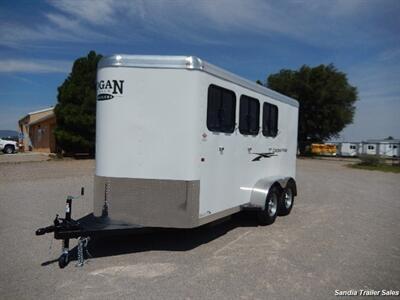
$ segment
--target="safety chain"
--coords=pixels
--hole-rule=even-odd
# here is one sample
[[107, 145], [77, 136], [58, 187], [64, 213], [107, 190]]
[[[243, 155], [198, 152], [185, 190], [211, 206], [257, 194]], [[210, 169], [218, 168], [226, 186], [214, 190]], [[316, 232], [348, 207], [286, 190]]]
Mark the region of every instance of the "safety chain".
[[91, 237], [85, 237], [87, 238], [80, 237], [78, 241], [78, 248], [77, 252], [78, 260], [76, 266], [77, 267], [81, 267], [84, 265], [85, 261], [84, 254], [84, 250], [88, 257], [91, 257], [90, 253], [88, 252], [87, 248], [90, 238]]

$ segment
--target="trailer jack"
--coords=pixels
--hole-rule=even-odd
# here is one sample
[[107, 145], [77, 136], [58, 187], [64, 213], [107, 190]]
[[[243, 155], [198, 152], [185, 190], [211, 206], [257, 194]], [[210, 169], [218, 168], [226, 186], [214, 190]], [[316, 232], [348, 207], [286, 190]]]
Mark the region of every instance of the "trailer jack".
[[43, 235], [47, 233], [54, 233], [54, 238], [62, 241], [61, 255], [58, 260], [59, 268], [65, 268], [71, 260], [70, 239], [78, 239], [77, 250], [77, 261], [76, 266], [82, 267], [85, 263], [85, 259], [92, 257], [88, 251], [88, 244], [90, 240], [96, 237], [127, 234], [140, 234], [153, 231], [157, 227], [147, 227], [137, 224], [128, 223], [110, 219], [107, 213], [98, 217], [91, 213], [77, 220], [72, 219], [71, 215], [72, 207], [72, 201], [77, 199], [84, 195], [84, 190], [82, 187], [81, 191], [81, 195], [76, 197], [68, 196], [66, 200], [65, 217], [61, 219], [57, 214], [53, 221], [53, 225], [46, 227], [40, 228], [36, 230], [36, 235]]
[[[72, 201], [77, 199], [84, 195], [84, 189], [82, 186], [80, 196], [75, 197], [71, 196], [67, 196], [66, 202], [65, 213], [65, 218], [60, 218], [58, 213], [53, 221], [53, 225], [47, 227], [36, 229], [36, 235], [45, 235], [43, 234], [54, 232], [56, 238], [58, 234], [65, 232], [77, 231], [81, 230], [81, 226], [79, 222], [72, 219], [71, 215], [72, 211]], [[75, 266], [84, 266], [84, 254], [90, 257], [87, 247], [90, 239], [90, 237], [79, 237], [78, 244], [78, 262]], [[69, 244], [70, 238], [65, 236], [62, 240], [62, 251], [60, 256], [58, 260], [59, 267], [63, 268], [68, 265], [70, 259], [70, 255]]]

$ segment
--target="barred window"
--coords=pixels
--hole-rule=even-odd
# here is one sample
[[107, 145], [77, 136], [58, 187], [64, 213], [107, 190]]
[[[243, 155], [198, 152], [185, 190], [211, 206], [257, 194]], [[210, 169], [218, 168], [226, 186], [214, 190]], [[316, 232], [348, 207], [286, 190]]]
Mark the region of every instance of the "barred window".
[[214, 85], [210, 85], [208, 89], [208, 95], [207, 118], [207, 128], [211, 131], [218, 132], [233, 133], [235, 126], [236, 96], [234, 92], [230, 90]]
[[263, 108], [263, 126], [262, 131], [264, 136], [276, 137], [278, 132], [278, 107], [275, 105], [265, 102], [264, 101]]
[[257, 135], [259, 131], [260, 106], [259, 100], [248, 96], [242, 95], [240, 98], [239, 126], [240, 134], [251, 135]]

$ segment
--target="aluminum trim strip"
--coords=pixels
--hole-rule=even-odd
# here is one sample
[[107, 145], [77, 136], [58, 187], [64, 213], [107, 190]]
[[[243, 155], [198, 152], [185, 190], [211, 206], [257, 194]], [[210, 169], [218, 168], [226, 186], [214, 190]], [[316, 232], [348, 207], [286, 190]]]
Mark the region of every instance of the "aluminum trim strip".
[[193, 56], [166, 56], [144, 55], [135, 55], [118, 54], [104, 57], [99, 62], [98, 69], [109, 67], [125, 67], [148, 68], [182, 69], [203, 71], [209, 74], [239, 85], [243, 87], [272, 98], [295, 107], [299, 107], [298, 101], [246, 79], [232, 73], [200, 59], [200, 58]]
[[128, 67], [151, 68], [167, 68], [190, 69], [202, 69], [203, 64], [201, 59], [193, 56], [165, 56], [143, 55], [130, 55], [119, 54], [115, 55], [103, 57], [98, 64], [98, 69], [109, 67]]
[[213, 214], [203, 217], [200, 218], [199, 221], [199, 226], [218, 220], [236, 213], [240, 211], [241, 211], [241, 206], [237, 206], [230, 208]]

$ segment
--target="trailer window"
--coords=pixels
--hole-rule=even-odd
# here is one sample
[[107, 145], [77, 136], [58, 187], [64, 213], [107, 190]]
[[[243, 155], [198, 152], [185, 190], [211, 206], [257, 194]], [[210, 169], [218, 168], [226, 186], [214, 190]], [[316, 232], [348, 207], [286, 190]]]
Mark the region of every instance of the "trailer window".
[[240, 98], [240, 102], [239, 125], [239, 130], [241, 134], [252, 135], [257, 135], [259, 131], [259, 125], [260, 105], [259, 101], [260, 100], [243, 95]]
[[219, 132], [231, 133], [234, 131], [235, 125], [236, 96], [234, 92], [230, 90], [214, 85], [210, 85], [208, 91], [207, 123], [207, 126], [210, 131]]
[[278, 107], [275, 105], [268, 103], [265, 102], [263, 105], [263, 126], [262, 131], [264, 136], [269, 136], [274, 137], [277, 135], [278, 131]]

